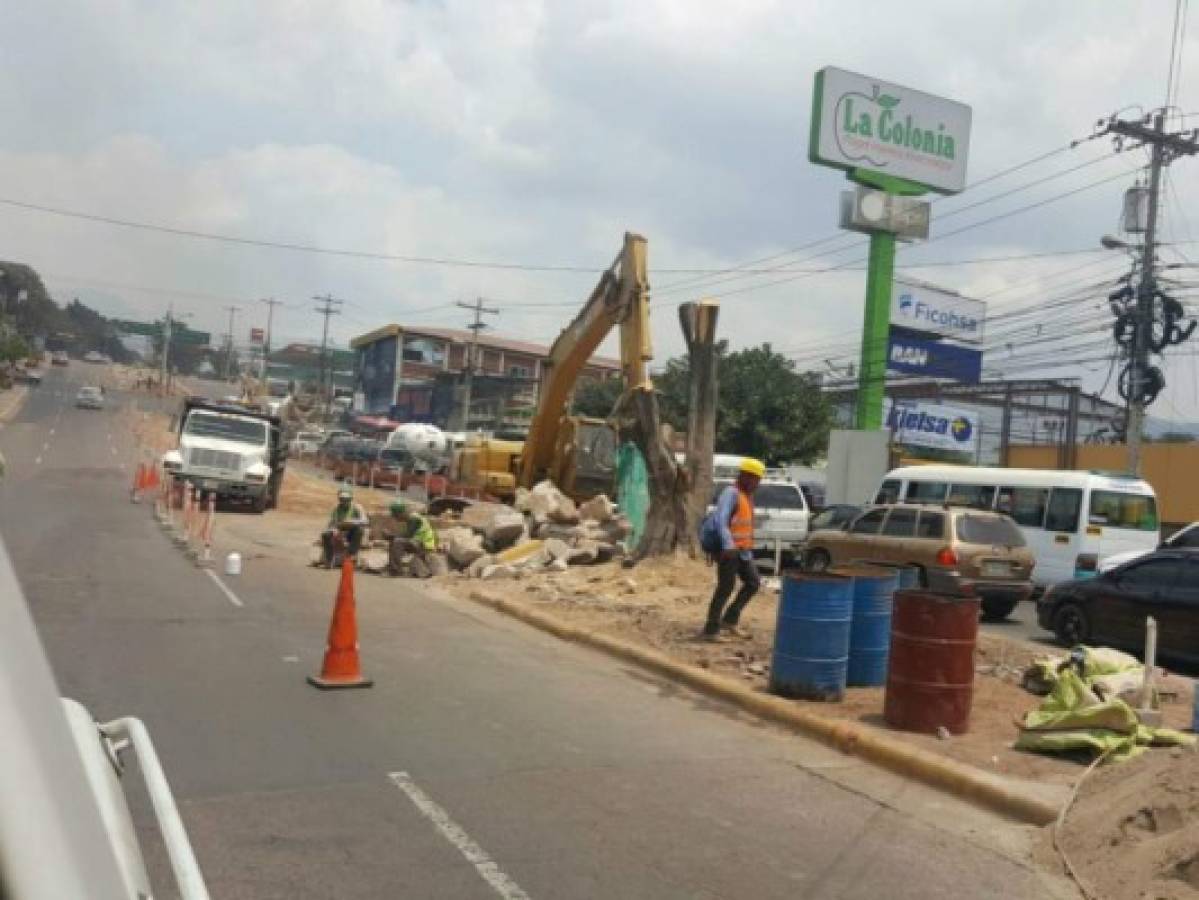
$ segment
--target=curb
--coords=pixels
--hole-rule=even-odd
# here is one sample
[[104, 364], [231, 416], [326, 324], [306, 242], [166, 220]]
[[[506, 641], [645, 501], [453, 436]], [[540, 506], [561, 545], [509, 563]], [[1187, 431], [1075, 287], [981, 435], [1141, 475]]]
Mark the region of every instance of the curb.
[[985, 771], [963, 763], [959, 763], [844, 721], [827, 718], [797, 707], [783, 698], [750, 690], [741, 683], [680, 662], [657, 651], [595, 632], [580, 629], [520, 604], [473, 591], [469, 595], [470, 600], [506, 614], [560, 638], [594, 647], [614, 656], [635, 663], [706, 694], [728, 702], [745, 711], [818, 740], [848, 755], [858, 756], [892, 772], [910, 778], [1017, 821], [1040, 826], [1055, 821], [1060, 811], [1055, 804], [1017, 789]]
[[29, 394], [29, 388], [24, 385], [17, 385], [10, 389], [12, 399], [6, 408], [0, 410], [0, 423], [6, 423], [14, 417], [20, 410]]

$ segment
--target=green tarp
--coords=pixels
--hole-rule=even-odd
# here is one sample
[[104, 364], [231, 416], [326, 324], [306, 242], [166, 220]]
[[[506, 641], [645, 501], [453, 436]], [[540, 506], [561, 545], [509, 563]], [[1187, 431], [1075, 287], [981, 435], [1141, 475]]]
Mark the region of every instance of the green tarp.
[[617, 503], [621, 512], [628, 520], [631, 526], [631, 531], [626, 544], [632, 552], [638, 548], [645, 530], [650, 500], [647, 465], [639, 448], [631, 442], [626, 442], [618, 450], [616, 462]]

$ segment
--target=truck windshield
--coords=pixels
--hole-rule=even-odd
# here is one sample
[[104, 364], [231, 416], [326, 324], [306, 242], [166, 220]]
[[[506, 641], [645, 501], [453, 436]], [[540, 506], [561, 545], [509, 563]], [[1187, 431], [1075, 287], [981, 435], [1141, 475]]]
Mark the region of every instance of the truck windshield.
[[209, 437], [253, 444], [261, 447], [266, 441], [265, 422], [197, 411], [193, 411], [188, 418], [185, 430], [186, 434], [201, 437]]

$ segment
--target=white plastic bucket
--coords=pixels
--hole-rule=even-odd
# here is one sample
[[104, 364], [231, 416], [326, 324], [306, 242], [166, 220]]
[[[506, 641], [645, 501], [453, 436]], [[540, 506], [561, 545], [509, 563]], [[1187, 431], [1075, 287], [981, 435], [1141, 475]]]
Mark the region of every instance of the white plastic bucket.
[[242, 556], [235, 551], [228, 554], [225, 561], [225, 574], [228, 576], [237, 576], [241, 574], [242, 570]]

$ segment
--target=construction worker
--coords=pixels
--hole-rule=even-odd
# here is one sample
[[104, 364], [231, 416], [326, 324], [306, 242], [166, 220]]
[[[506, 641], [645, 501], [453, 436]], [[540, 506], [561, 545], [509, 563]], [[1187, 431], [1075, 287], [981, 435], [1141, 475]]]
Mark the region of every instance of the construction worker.
[[346, 486], [339, 490], [337, 497], [338, 502], [330, 516], [327, 528], [321, 535], [321, 540], [323, 551], [320, 565], [330, 568], [339, 563], [343, 553], [348, 552], [352, 557], [357, 555], [369, 520], [362, 506], [354, 501], [351, 490]]
[[436, 532], [426, 518], [410, 510], [403, 501], [397, 500], [391, 503], [389, 509], [394, 522], [398, 525], [397, 534], [392, 538], [389, 552], [390, 570], [393, 575], [399, 575], [406, 567], [414, 577], [425, 578], [432, 576], [431, 555], [438, 549]]
[[[717, 563], [717, 581], [702, 634], [705, 639], [718, 640], [721, 628], [741, 638], [749, 635], [738, 626], [741, 613], [760, 587], [760, 578], [753, 559], [753, 496], [765, 472], [765, 465], [757, 459], [746, 458], [741, 461], [737, 480], [720, 493], [713, 515], [715, 532], [719, 535], [719, 549], [714, 551]], [[725, 609], [738, 578], [741, 586], [733, 603]]]

